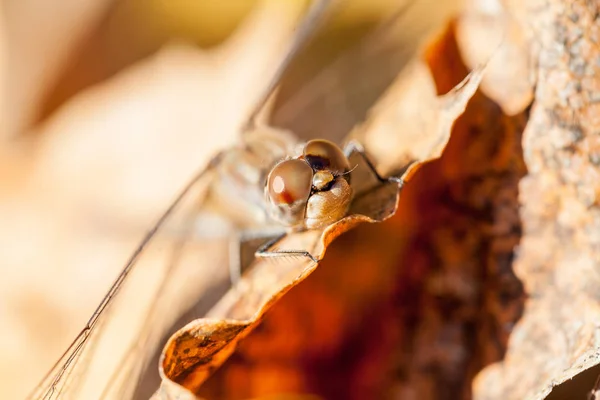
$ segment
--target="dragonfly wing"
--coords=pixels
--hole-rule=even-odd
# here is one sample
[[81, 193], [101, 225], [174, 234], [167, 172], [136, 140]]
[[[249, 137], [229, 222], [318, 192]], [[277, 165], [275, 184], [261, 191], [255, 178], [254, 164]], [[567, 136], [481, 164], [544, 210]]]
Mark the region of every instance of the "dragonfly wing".
[[[121, 272], [102, 302], [79, 335], [50, 372], [31, 395], [30, 399], [119, 399], [130, 398], [138, 385], [139, 376], [148, 360], [148, 349], [154, 347], [180, 314], [197, 302], [201, 295], [218, 286], [225, 292], [229, 281], [227, 263], [229, 245], [227, 231], [218, 226], [213, 228], [218, 234], [212, 238], [203, 233], [202, 240], [194, 240], [197, 227], [195, 219], [199, 212], [208, 186], [213, 178], [213, 167], [209, 166], [195, 177], [152, 229]], [[217, 293], [212, 293], [207, 302], [214, 302], [221, 296]], [[213, 227], [202, 227], [210, 231]]]
[[[270, 122], [275, 126], [289, 129], [305, 140], [326, 136], [328, 139], [340, 144], [355, 125], [365, 120], [369, 110], [386, 90], [420, 47], [422, 38], [430, 32], [444, 17], [452, 12], [454, 6], [451, 2], [443, 3], [435, 2], [436, 11], [443, 7], [443, 11], [435, 18], [429, 18], [432, 0], [402, 0], [393, 14], [369, 32], [362, 39], [343, 52], [317, 72], [309, 69], [300, 55], [290, 68], [290, 80], [283, 79], [274, 102]], [[306, 57], [314, 57], [309, 48]], [[316, 47], [315, 52], [323, 51]]]
[[248, 131], [255, 128], [262, 112], [270, 100], [283, 75], [287, 70], [290, 64], [301, 50], [307, 43], [314, 32], [317, 26], [331, 8], [332, 0], [314, 0], [300, 23], [285, 55], [280, 62], [268, 85], [267, 85], [261, 98], [250, 115], [244, 130]]

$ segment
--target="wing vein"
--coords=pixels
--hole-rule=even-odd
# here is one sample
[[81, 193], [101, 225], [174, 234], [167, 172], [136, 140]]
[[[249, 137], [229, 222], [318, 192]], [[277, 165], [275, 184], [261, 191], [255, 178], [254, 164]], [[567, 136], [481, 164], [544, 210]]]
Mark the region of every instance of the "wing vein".
[[[117, 295], [122, 286], [124, 281], [130, 273], [140, 255], [163, 224], [186, 195], [199, 180], [213, 167], [219, 162], [222, 153], [219, 153], [199, 172], [192, 178], [144, 237], [142, 241], [131, 256], [105, 296], [90, 318], [87, 323], [50, 371], [46, 374], [40, 383], [26, 399], [34, 399], [38, 396], [45, 399], [51, 397], [54, 393], [57, 386], [75, 359], [83, 350], [92, 331], [97, 324], [98, 320], [114, 297]], [[44, 389], [44, 384], [50, 380], [49, 386]], [[54, 372], [56, 374], [52, 380], [51, 377]]]

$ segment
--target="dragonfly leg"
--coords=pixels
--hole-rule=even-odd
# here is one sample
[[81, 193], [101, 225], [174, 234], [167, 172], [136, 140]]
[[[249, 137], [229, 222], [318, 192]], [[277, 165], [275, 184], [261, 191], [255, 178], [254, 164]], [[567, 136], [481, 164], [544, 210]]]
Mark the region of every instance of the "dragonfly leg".
[[344, 152], [348, 158], [353, 151], [360, 155], [363, 160], [368, 167], [373, 173], [377, 179], [381, 182], [395, 182], [402, 186], [404, 184], [404, 180], [402, 178], [393, 176], [386, 178], [381, 177], [376, 169], [372, 163], [367, 156], [364, 147], [359, 142], [355, 140], [351, 140], [345, 147]]
[[255, 259], [257, 249], [261, 248], [265, 241], [269, 242], [273, 239], [279, 240], [284, 236], [281, 229], [247, 229], [239, 232], [232, 237], [230, 241], [229, 254], [229, 266], [231, 283], [234, 285], [240, 280], [243, 273]]
[[271, 250], [271, 248], [284, 238], [286, 236], [286, 232], [280, 235], [271, 239], [262, 245], [256, 250], [255, 255], [258, 257], [266, 258], [285, 257], [294, 256], [305, 257], [316, 263], [320, 260], [314, 256], [309, 252], [305, 250], [301, 250], [275, 249]]

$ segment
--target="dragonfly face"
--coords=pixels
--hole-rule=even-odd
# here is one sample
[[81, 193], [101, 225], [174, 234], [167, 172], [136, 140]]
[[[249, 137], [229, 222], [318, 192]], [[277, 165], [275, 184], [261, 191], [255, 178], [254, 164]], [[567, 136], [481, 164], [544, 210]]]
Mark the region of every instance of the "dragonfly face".
[[312, 140], [306, 143], [300, 156], [282, 161], [273, 167], [269, 174], [265, 188], [265, 195], [267, 199], [269, 215], [282, 225], [295, 229], [317, 229], [325, 227], [342, 218], [346, 215], [351, 202], [353, 193], [349, 180], [350, 165], [348, 160], [340, 148], [333, 143], [326, 140]]
[[260, 127], [246, 133], [243, 145], [223, 152], [221, 162], [216, 166], [218, 177], [210, 188], [210, 196], [220, 213], [224, 215], [240, 229], [256, 230], [268, 226], [274, 226], [295, 230], [323, 228], [344, 217], [352, 200], [353, 191], [350, 185], [350, 164], [346, 156], [338, 146], [328, 140], [312, 140], [300, 146], [292, 134], [284, 130], [265, 127]]

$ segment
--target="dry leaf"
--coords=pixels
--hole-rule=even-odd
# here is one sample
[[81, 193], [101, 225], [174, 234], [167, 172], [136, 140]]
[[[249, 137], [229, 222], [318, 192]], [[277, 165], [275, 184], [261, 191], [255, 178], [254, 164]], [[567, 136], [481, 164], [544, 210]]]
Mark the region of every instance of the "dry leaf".
[[[261, 324], [241, 342], [237, 350], [200, 390], [201, 397], [234, 399], [286, 393], [310, 393], [326, 398], [439, 398], [441, 393], [452, 399], [469, 392], [471, 378], [482, 366], [500, 358], [508, 336], [507, 327], [520, 316], [522, 293], [518, 281], [510, 271], [510, 256], [518, 238], [516, 184], [523, 171], [519, 142], [524, 120], [522, 115], [510, 118], [481, 93], [476, 93], [453, 128], [450, 141], [441, 158], [423, 166], [403, 189], [397, 213], [382, 224], [364, 224], [348, 232], [333, 242], [319, 268], [300, 285], [296, 286], [268, 311]], [[419, 71], [431, 75], [438, 93], [448, 93], [469, 71], [460, 62], [452, 28], [427, 48], [425, 59], [431, 71]], [[387, 139], [382, 130], [378, 139], [399, 142], [405, 126], [408, 131], [421, 121], [417, 119], [390, 126]], [[423, 113], [441, 105], [430, 90]], [[404, 98], [394, 89], [389, 90], [399, 96], [399, 110], [414, 92]], [[407, 143], [402, 143], [399, 153], [389, 157], [403, 157], [402, 151], [411, 151]], [[381, 127], [386, 125], [367, 122], [364, 127]], [[376, 158], [378, 162], [393, 164], [393, 160]], [[394, 109], [385, 110], [392, 119]], [[408, 75], [397, 82], [410, 81]]]
[[[164, 383], [154, 397], [168, 399], [185, 396], [175, 382], [195, 395], [209, 375], [225, 361], [235, 349], [237, 342], [249, 334], [276, 301], [315, 270], [317, 265], [308, 259], [283, 264], [267, 260], [257, 260], [241, 280], [207, 315], [208, 319], [200, 319], [190, 323], [179, 331], [167, 342], [161, 358], [161, 372]], [[375, 176], [366, 177], [367, 166], [355, 152], [350, 158], [351, 165], [358, 165], [351, 178], [356, 193], [349, 216], [321, 231], [311, 231], [289, 235], [278, 245], [279, 249], [306, 249], [318, 259], [322, 258], [328, 245], [338, 236], [352, 228], [360, 222], [381, 222], [392, 216], [396, 209], [401, 186], [395, 181], [379, 182]], [[447, 95], [437, 98], [431, 89], [430, 101], [421, 102], [421, 113], [433, 113], [433, 123], [425, 126], [417, 124], [413, 131], [419, 130], [422, 147], [395, 146], [397, 153], [376, 157], [378, 163], [386, 157], [406, 163], [395, 166], [407, 168], [409, 164], [418, 165], [438, 158], [449, 138], [452, 123], [461, 113], [478, 86], [483, 70], [479, 67]], [[398, 98], [402, 93], [394, 85], [373, 112], [372, 120], [366, 122], [363, 135], [381, 135], [384, 127], [388, 128], [383, 134], [390, 138], [405, 134], [395, 129], [400, 120], [395, 110], [410, 98]], [[401, 176], [404, 180], [417, 169], [413, 167]], [[402, 125], [409, 126], [416, 122], [409, 119]]]
[[508, 115], [518, 114], [531, 104], [533, 97], [534, 70], [532, 48], [526, 38], [522, 28], [511, 14], [507, 11], [499, 0], [492, 0], [484, 1], [472, 0], [466, 3], [457, 23], [457, 39], [462, 57], [467, 66], [472, 67], [484, 61], [490, 60], [485, 76], [482, 81], [481, 88], [484, 93], [501, 106], [504, 112]]
[[[385, 97], [371, 112], [372, 116], [353, 136], [363, 143], [377, 161], [377, 166], [385, 175], [401, 169], [416, 162], [422, 163], [439, 157], [448, 142], [454, 121], [463, 113], [467, 103], [477, 89], [483, 75], [484, 68], [483, 64], [479, 66], [450, 92], [442, 96], [436, 96], [435, 84], [428, 68], [424, 62], [417, 60], [403, 72], [387, 93]], [[395, 135], [389, 134], [402, 126], [401, 132]], [[437, 139], [432, 140], [429, 135]]]

